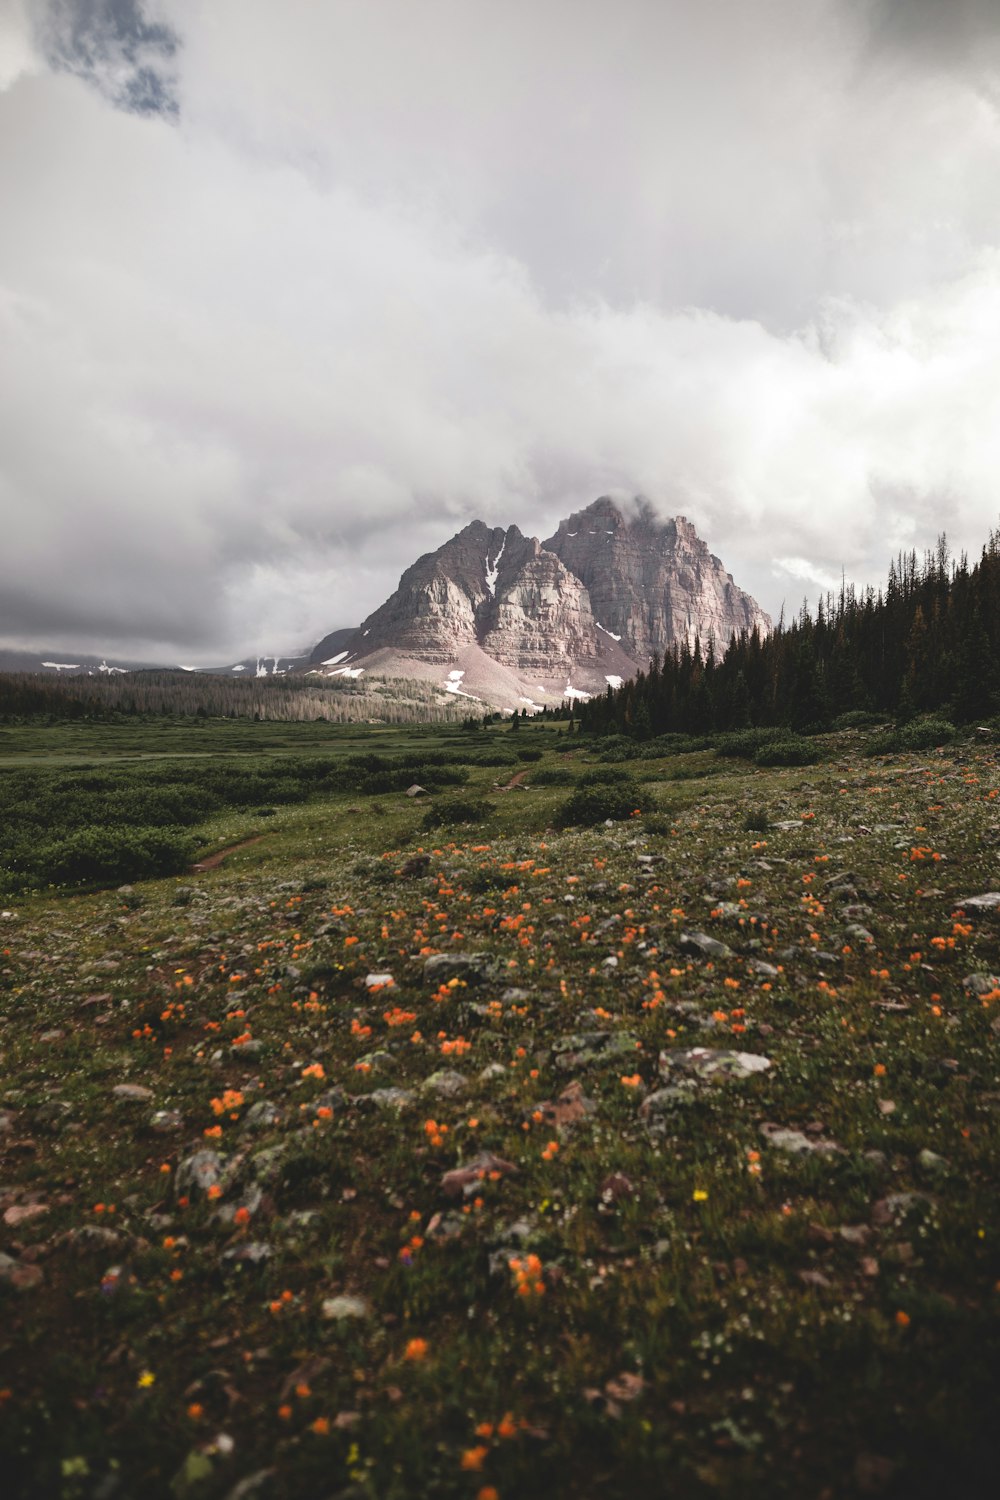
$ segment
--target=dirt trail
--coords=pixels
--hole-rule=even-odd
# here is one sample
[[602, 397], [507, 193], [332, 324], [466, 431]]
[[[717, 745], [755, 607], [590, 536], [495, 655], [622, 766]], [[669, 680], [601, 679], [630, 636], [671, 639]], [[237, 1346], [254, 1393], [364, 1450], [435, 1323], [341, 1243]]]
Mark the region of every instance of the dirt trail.
[[231, 854], [261, 841], [266, 835], [257, 835], [226, 848], [193, 865], [191, 869], [191, 873], [207, 871], [218, 866]]
[[515, 774], [509, 782], [500, 788], [500, 790], [508, 790], [520, 785], [528, 773], [527, 767]]

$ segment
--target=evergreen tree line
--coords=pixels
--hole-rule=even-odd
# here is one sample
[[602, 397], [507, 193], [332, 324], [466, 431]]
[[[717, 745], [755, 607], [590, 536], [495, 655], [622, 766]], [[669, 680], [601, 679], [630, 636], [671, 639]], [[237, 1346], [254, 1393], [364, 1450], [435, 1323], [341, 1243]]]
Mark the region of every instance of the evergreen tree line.
[[849, 585], [820, 599], [813, 614], [805, 602], [798, 618], [763, 637], [757, 629], [734, 636], [724, 654], [717, 657], [714, 642], [679, 645], [622, 687], [577, 707], [583, 730], [596, 734], [625, 733], [641, 738], [668, 733], [696, 735], [755, 727], [782, 727], [797, 733], [820, 732], [847, 715], [875, 715], [905, 722], [923, 714], [941, 714], [960, 724], [1000, 712], [1000, 531], [994, 531], [973, 567], [965, 555], [951, 560], [945, 536], [919, 561], [916, 553], [900, 554], [891, 565], [885, 588], [859, 591]]
[[376, 721], [382, 723], [459, 723], [470, 714], [466, 703], [432, 684], [414, 680], [370, 677], [325, 681], [293, 676], [230, 679], [210, 674], [142, 671], [115, 676], [62, 676], [54, 679], [36, 674], [0, 674], [0, 722], [80, 719], [112, 721], [133, 717], [233, 718], [293, 722], [322, 720], [341, 723]]

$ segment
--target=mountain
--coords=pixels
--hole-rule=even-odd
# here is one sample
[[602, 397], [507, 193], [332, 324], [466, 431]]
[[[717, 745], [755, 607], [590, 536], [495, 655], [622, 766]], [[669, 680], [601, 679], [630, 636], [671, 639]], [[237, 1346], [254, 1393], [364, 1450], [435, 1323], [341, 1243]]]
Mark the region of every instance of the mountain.
[[306, 666], [310, 659], [307, 654], [251, 657], [227, 666], [206, 668], [167, 662], [155, 663], [93, 655], [64, 650], [48, 650], [0, 649], [0, 673], [25, 673], [56, 676], [68, 675], [108, 676], [139, 672], [171, 672], [175, 671], [258, 677], [287, 674]]
[[736, 583], [683, 516], [660, 522], [649, 503], [639, 501], [629, 514], [605, 496], [563, 522], [547, 542], [525, 537], [516, 526], [490, 528], [477, 520], [405, 571], [393, 595], [355, 630], [340, 630], [324, 638], [310, 656], [312, 673], [357, 677], [367, 672], [437, 681], [446, 691], [510, 708], [588, 697], [631, 676], [676, 643], [713, 640], [723, 649], [735, 632], [770, 629], [770, 619]]

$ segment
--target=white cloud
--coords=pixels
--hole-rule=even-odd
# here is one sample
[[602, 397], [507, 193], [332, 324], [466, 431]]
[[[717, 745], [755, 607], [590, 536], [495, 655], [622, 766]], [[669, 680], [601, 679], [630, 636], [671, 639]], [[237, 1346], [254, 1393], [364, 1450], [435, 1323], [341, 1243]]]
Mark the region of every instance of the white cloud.
[[977, 70], [934, 69], [918, 47], [870, 46], [862, 6], [825, 0], [739, 5], [548, 3], [536, 7], [288, 2], [279, 26], [262, 0], [175, 0], [146, 14], [176, 27], [179, 123], [123, 111], [78, 77], [41, 70], [27, 41], [0, 97], [0, 509], [0, 635], [83, 649], [168, 645], [204, 662], [301, 644], [358, 619], [390, 592], [401, 569], [474, 515], [546, 536], [564, 513], [607, 491], [649, 494], [667, 513], [689, 513], [734, 574], [770, 610], [829, 580], [877, 581], [896, 547], [931, 545], [940, 529], [975, 550], [996, 518], [1000, 425], [1000, 127]]

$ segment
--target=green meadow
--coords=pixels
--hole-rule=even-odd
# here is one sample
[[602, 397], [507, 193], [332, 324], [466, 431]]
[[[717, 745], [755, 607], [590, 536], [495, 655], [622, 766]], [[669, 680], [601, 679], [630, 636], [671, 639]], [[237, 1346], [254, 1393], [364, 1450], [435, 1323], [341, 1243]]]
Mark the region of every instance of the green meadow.
[[407, 727], [178, 719], [175, 723], [11, 725], [0, 728], [0, 1438], [5, 1495], [92, 1500], [395, 1500], [415, 1496], [518, 1500], [522, 1497], [972, 1497], [995, 1493], [1000, 1323], [1000, 906], [971, 900], [999, 888], [1000, 800], [995, 734], [972, 730], [920, 748], [863, 727], [798, 741], [774, 759], [760, 739], [634, 742], [581, 735], [562, 724]]

